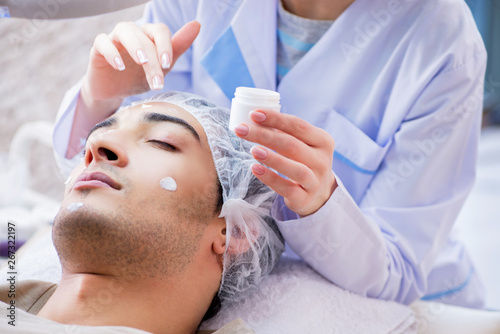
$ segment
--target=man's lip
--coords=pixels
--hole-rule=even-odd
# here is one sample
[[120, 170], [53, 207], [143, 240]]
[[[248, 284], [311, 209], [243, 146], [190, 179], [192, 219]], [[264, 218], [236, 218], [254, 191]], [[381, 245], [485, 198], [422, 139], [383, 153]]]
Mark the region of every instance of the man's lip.
[[116, 182], [104, 173], [96, 172], [90, 173], [82, 173], [76, 180], [74, 184], [73, 189], [81, 188], [86, 187], [95, 187], [108, 186], [114, 189], [119, 190], [122, 188], [120, 184]]

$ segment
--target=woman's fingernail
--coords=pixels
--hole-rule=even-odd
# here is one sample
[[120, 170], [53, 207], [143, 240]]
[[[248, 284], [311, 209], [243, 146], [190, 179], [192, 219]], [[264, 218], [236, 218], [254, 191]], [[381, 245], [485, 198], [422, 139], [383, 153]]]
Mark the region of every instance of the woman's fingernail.
[[125, 70], [125, 66], [121, 58], [121, 57], [116, 56], [114, 60], [116, 65], [118, 69], [118, 70], [122, 71]]
[[251, 154], [255, 156], [258, 159], [263, 160], [267, 158], [268, 154], [265, 150], [259, 147], [255, 146], [251, 148]]
[[159, 90], [163, 88], [163, 84], [161, 78], [157, 75], [156, 74], [153, 78], [153, 90]]
[[249, 127], [243, 124], [238, 124], [235, 128], [235, 133], [241, 136], [244, 136], [248, 135], [249, 131]]
[[170, 60], [170, 58], [167, 53], [163, 53], [161, 57], [161, 64], [163, 69], [169, 69], [171, 65]]
[[139, 60], [141, 63], [142, 64], [146, 63], [148, 62], [148, 58], [146, 54], [143, 50], [139, 49], [138, 51], [137, 49], [137, 56]]
[[266, 114], [260, 111], [254, 110], [250, 112], [251, 118], [251, 119], [257, 122], [262, 122], [266, 120]]
[[258, 164], [253, 164], [251, 167], [251, 169], [255, 174], [262, 175], [265, 173], [265, 169], [262, 165]]

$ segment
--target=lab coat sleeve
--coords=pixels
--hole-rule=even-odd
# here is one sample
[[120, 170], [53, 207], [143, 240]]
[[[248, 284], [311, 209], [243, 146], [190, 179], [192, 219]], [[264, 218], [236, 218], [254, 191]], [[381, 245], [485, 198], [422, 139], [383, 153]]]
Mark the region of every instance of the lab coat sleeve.
[[439, 253], [446, 241], [460, 209], [472, 187], [475, 175], [476, 153], [481, 124], [485, 52], [480, 52], [459, 67], [440, 71], [428, 84], [418, 97], [393, 137], [389, 150], [358, 205], [351, 197], [338, 178], [339, 185], [325, 205], [309, 217], [299, 218], [285, 208], [282, 198], [273, 205], [273, 214], [278, 221], [278, 226], [290, 248], [318, 272], [339, 286], [365, 296], [396, 301], [408, 304], [424, 295], [427, 288], [427, 277]]
[[[81, 89], [82, 79], [78, 83], [67, 91], [59, 108], [53, 134], [53, 142], [55, 158], [61, 172], [64, 176], [68, 176], [71, 171], [80, 162], [80, 157], [78, 154], [70, 160], [65, 157], [69, 142], [76, 107], [76, 103]], [[173, 34], [187, 22], [195, 19], [197, 5], [197, 1], [154, 1], [147, 4], [145, 10], [143, 17], [136, 23], [140, 25], [146, 23], [165, 23], [169, 28]], [[163, 92], [174, 90], [188, 92], [192, 92], [191, 77], [191, 49], [188, 49], [178, 60], [166, 77]], [[135, 95], [123, 100], [122, 106], [127, 105], [131, 103], [161, 93], [157, 91], [150, 91], [143, 94]], [[80, 143], [81, 147], [79, 149], [83, 148], [85, 138], [81, 138]]]

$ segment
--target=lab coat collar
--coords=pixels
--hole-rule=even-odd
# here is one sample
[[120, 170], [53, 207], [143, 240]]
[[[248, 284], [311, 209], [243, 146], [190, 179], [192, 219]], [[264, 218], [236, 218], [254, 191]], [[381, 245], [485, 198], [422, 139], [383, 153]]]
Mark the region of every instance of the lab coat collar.
[[[277, 34], [276, 30], [277, 10], [277, 0], [244, 0], [235, 14], [230, 24], [203, 57], [201, 61], [202, 65], [212, 78], [219, 86], [228, 99], [232, 99], [236, 87], [241, 86], [257, 87], [267, 89], [276, 90], [276, 46]], [[248, 13], [259, 13], [258, 17]]]
[[[357, 58], [350, 62], [346, 59], [341, 47], [345, 35], [351, 33], [353, 24], [358, 22], [361, 14], [366, 11], [362, 6], [368, 6], [366, 2], [384, 0], [355, 0], [332, 24], [324, 34], [317, 42], [287, 73], [281, 80], [276, 89], [281, 95], [282, 111], [299, 116], [303, 119], [314, 125], [322, 127], [325, 120], [318, 116], [319, 112], [337, 107], [339, 101], [343, 101], [332, 88], [334, 82], [350, 81], [349, 77], [352, 73], [352, 68], [357, 66]], [[316, 112], [304, 112], [304, 110], [310, 110]], [[323, 96], [317, 100], [315, 96]]]
[[[333, 77], [340, 67], [347, 67], [345, 55], [341, 51], [343, 47], [339, 44], [347, 27], [352, 29], [353, 23], [359, 21], [359, 12], [364, 12], [363, 6], [370, 6], [364, 1], [380, 1], [378, 0], [355, 0], [332, 24], [317, 42], [290, 70], [281, 80], [277, 88], [279, 92], [283, 87], [285, 91], [295, 91], [292, 86], [297, 86], [297, 82], [323, 82], [325, 77]], [[308, 76], [312, 65], [318, 67], [321, 76], [309, 81], [303, 76]]]

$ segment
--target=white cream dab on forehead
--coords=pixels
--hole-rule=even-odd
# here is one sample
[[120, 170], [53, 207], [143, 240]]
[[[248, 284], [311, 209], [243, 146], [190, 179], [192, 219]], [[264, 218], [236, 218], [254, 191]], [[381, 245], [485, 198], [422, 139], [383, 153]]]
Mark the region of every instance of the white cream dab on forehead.
[[143, 104], [142, 105], [142, 109], [149, 108], [153, 107], [151, 106], [153, 105]]
[[68, 210], [72, 212], [77, 210], [83, 206], [84, 204], [81, 202], [76, 202], [69, 204], [67, 207]]
[[160, 186], [164, 189], [170, 191], [176, 191], [177, 189], [177, 184], [175, 180], [171, 177], [164, 177], [160, 182]]

